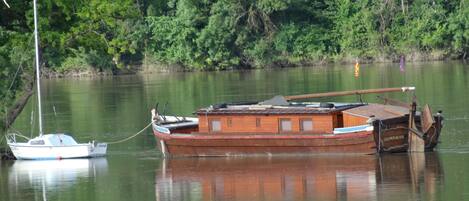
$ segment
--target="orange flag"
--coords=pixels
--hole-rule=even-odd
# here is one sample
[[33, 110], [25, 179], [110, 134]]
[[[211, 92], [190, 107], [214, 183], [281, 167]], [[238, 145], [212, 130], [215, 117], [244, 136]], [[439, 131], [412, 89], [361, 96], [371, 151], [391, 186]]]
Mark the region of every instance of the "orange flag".
[[360, 69], [359, 64], [357, 59], [356, 61], [355, 68], [354, 69], [354, 73], [355, 77], [359, 77], [359, 71]]

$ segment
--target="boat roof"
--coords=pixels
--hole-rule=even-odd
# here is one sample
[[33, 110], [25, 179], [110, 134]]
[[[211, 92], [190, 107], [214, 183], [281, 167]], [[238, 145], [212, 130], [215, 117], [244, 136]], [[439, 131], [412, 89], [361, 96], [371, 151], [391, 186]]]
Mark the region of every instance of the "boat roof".
[[314, 102], [303, 102], [299, 103], [295, 102], [291, 102], [287, 105], [282, 104], [281, 106], [277, 105], [254, 104], [246, 105], [230, 105], [228, 104], [224, 105], [212, 106], [204, 108], [199, 109], [195, 114], [201, 115], [205, 115], [210, 114], [214, 115], [235, 114], [249, 114], [253, 115], [276, 114], [326, 114], [338, 112], [349, 109], [365, 105], [362, 103], [327, 103], [330, 107], [324, 107], [323, 104]]
[[29, 140], [29, 144], [34, 145], [45, 145], [50, 146], [77, 145], [77, 142], [71, 136], [64, 134], [44, 134], [46, 135], [39, 136]]
[[373, 115], [375, 119], [380, 119], [380, 120], [396, 118], [404, 116], [409, 114], [409, 109], [404, 107], [398, 106], [389, 105], [377, 104], [367, 104], [369, 105], [364, 105], [360, 107], [357, 107], [349, 109], [343, 111], [343, 113], [349, 114], [366, 118], [368, 118]]

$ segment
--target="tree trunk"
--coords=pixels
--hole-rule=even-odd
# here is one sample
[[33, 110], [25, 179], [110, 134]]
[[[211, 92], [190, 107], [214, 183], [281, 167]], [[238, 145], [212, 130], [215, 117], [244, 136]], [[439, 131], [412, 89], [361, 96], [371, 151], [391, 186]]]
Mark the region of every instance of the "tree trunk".
[[404, 0], [401, 0], [401, 7], [403, 15], [405, 16], [405, 7]]
[[24, 108], [32, 94], [33, 94], [34, 80], [31, 76], [27, 75], [25, 75], [26, 84], [23, 90], [25, 92], [24, 93], [16, 102], [12, 107], [8, 109], [7, 114], [4, 120], [3, 121], [2, 130], [5, 131], [11, 126]]

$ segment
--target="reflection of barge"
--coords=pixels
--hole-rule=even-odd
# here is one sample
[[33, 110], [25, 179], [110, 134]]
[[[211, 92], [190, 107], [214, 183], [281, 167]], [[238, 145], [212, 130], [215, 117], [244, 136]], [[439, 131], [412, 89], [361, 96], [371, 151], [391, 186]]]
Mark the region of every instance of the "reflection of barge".
[[387, 104], [376, 104], [354, 103], [349, 104], [327, 103], [294, 102], [290, 100], [309, 98], [346, 95], [403, 91], [401, 92], [414, 91], [412, 87], [377, 89], [281, 97], [281, 95], [262, 102], [239, 104], [223, 104], [200, 109], [196, 112], [198, 119], [184, 119], [178, 118], [170, 124], [154, 112], [152, 118], [156, 121], [153, 125], [153, 130], [163, 154], [177, 156], [223, 156], [253, 154], [268, 154], [331, 153], [357, 153], [370, 154], [378, 152], [402, 152], [411, 149], [415, 151], [432, 150], [437, 144], [441, 128], [442, 118], [440, 113], [434, 116], [426, 105], [420, 115], [416, 115], [416, 106], [415, 102], [409, 105], [393, 100], [385, 99]]
[[429, 200], [436, 197], [439, 182], [443, 180], [443, 169], [436, 153], [428, 153], [426, 154], [386, 154], [378, 156], [372, 155], [340, 155], [328, 156], [324, 155], [310, 156], [268, 157], [190, 158], [174, 158], [164, 159], [156, 171], [155, 186], [156, 200], [258, 200], [387, 200], [392, 200], [400, 195], [407, 195], [418, 192], [414, 189], [424, 189], [425, 198]]

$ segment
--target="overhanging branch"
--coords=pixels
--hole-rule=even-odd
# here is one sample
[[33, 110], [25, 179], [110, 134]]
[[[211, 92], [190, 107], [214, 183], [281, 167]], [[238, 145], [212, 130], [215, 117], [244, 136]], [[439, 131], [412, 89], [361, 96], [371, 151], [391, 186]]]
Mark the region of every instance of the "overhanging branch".
[[3, 128], [7, 129], [12, 125], [15, 120], [24, 108], [30, 98], [34, 92], [33, 90], [34, 84], [34, 80], [31, 76], [27, 75], [27, 79], [26, 77], [27, 82], [26, 86], [24, 88], [24, 93], [16, 102], [10, 109], [8, 109], [6, 118], [5, 118], [3, 124], [4, 122]]

